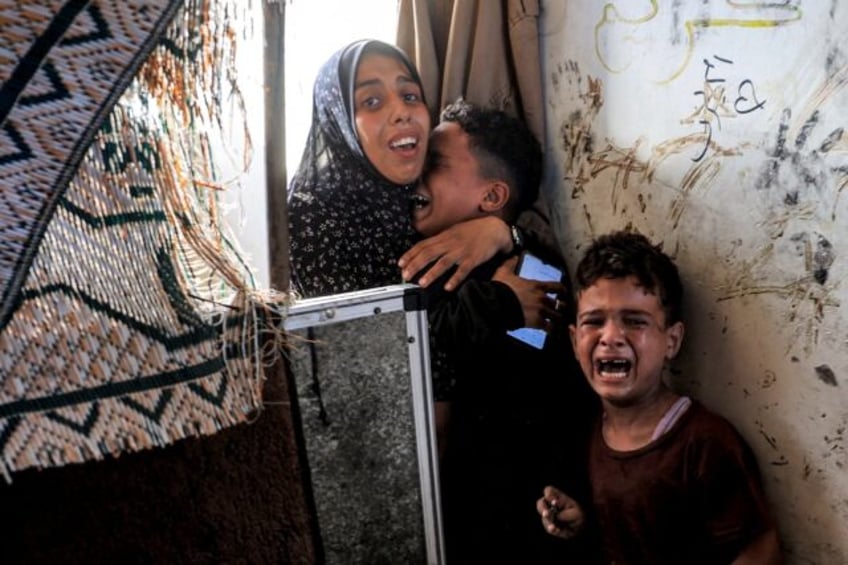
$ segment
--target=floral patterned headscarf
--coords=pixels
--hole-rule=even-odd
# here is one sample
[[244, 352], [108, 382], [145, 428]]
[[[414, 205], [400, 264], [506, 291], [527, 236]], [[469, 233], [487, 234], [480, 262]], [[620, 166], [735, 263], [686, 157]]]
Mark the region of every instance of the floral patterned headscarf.
[[373, 40], [359, 40], [336, 52], [320, 69], [314, 85], [312, 124], [300, 166], [289, 187], [288, 196], [290, 250], [293, 286], [304, 297], [325, 295], [399, 283], [401, 279], [397, 260], [413, 243], [414, 231], [411, 225], [409, 199], [414, 185], [397, 185], [381, 175], [366, 157], [359, 142], [354, 120], [353, 90], [357, 68], [365, 52], [374, 50], [396, 57], [405, 64], [414, 80], [420, 85], [420, 77], [404, 53], [392, 45]]

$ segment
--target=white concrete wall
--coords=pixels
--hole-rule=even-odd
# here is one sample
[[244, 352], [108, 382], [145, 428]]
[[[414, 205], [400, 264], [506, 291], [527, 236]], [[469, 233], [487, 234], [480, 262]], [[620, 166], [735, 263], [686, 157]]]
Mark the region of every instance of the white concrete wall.
[[687, 340], [672, 381], [736, 424], [758, 456], [787, 551], [788, 564], [848, 564], [848, 480], [845, 436], [848, 425], [848, 356], [846, 352], [846, 275], [848, 189], [848, 2], [791, 0], [785, 3], [632, 0], [606, 3], [591, 0], [543, 1], [543, 57], [547, 106], [547, 176], [544, 189], [551, 202], [555, 227], [572, 269], [590, 237], [630, 225], [659, 242], [675, 256], [687, 286]]

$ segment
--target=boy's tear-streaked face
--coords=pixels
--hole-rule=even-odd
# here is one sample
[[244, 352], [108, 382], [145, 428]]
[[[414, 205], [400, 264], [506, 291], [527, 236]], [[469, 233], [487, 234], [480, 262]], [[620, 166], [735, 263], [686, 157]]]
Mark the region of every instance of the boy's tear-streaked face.
[[674, 357], [679, 349], [683, 334], [683, 325], [679, 322], [666, 327], [665, 314], [657, 295], [645, 291], [634, 276], [619, 279], [602, 278], [581, 292], [578, 298], [576, 324], [570, 327], [575, 352], [588, 382], [605, 403], [623, 407], [648, 405], [657, 398], [662, 386], [662, 374], [665, 361]]
[[433, 235], [456, 223], [483, 215], [480, 207], [489, 183], [479, 175], [479, 162], [469, 148], [469, 137], [456, 122], [443, 122], [434, 129], [430, 137], [428, 158], [422, 181], [416, 191], [417, 195], [413, 209], [413, 225], [418, 232], [426, 236]]

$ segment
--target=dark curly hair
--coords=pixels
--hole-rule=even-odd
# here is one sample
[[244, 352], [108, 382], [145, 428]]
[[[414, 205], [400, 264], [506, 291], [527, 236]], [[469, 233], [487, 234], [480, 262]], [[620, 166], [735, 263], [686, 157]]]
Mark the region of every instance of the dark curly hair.
[[597, 237], [585, 252], [583, 257], [577, 267], [574, 285], [575, 296], [602, 278], [618, 279], [634, 276], [645, 290], [657, 295], [664, 310], [667, 326], [682, 320], [683, 287], [677, 268], [671, 258], [663, 252], [661, 245], [654, 245], [643, 235], [628, 231], [619, 231]]
[[543, 157], [539, 142], [524, 123], [500, 110], [483, 108], [461, 99], [445, 107], [441, 114], [441, 122], [456, 122], [469, 137], [469, 148], [479, 162], [481, 176], [487, 179], [499, 179], [504, 181], [510, 186], [510, 199], [504, 211], [506, 216], [505, 220], [511, 221], [534, 203], [538, 196], [541, 179]]

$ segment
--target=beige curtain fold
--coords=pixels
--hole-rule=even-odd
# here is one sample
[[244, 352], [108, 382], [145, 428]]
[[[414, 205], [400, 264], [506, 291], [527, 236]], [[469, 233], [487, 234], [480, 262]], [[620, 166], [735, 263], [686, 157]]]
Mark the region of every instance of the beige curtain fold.
[[[425, 87], [425, 94], [435, 123], [442, 108], [459, 97], [480, 105], [498, 108], [524, 120], [544, 146], [544, 116], [538, 24], [540, 8], [538, 0], [400, 0], [397, 45], [407, 52], [419, 70]], [[523, 214], [518, 223], [554, 249], [556, 244], [548, 222], [548, 208], [541, 194], [533, 209]]]

